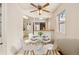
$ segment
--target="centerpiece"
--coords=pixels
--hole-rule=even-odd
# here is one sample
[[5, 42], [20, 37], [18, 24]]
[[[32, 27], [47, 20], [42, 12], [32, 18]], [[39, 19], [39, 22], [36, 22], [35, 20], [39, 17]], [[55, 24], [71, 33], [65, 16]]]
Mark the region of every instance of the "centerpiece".
[[43, 32], [38, 32], [38, 35], [41, 36], [42, 36]]
[[38, 43], [42, 43], [42, 37], [41, 37], [43, 34], [43, 32], [38, 32], [39, 38]]

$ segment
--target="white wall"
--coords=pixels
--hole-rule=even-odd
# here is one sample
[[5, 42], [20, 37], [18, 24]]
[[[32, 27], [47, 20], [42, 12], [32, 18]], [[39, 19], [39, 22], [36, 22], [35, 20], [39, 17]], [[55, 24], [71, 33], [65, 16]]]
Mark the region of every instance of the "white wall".
[[[57, 42], [58, 46], [62, 49], [64, 54], [79, 54], [79, 50], [78, 52], [79, 49], [78, 45], [79, 47], [79, 40], [78, 42], [79, 38], [79, 4], [70, 3], [68, 4], [61, 4], [54, 12], [54, 24], [55, 28], [54, 26], [55, 30], [55, 37], [53, 38], [58, 39], [59, 39]], [[66, 29], [65, 30], [65, 34], [63, 33], [58, 32], [58, 26], [57, 28], [56, 18], [57, 14], [64, 10], [65, 8], [66, 12], [66, 20], [65, 25], [66, 23], [65, 27]]]
[[54, 39], [65, 39], [65, 33], [60, 33], [59, 31], [59, 27], [57, 19], [57, 15], [65, 9], [65, 4], [60, 4], [53, 13], [53, 24], [54, 22], [53, 26], [55, 31], [54, 32]]
[[21, 48], [21, 42], [19, 41], [23, 40], [23, 31], [22, 33], [23, 29], [23, 17], [22, 19], [23, 14], [22, 14], [20, 9], [19, 9], [18, 5], [13, 3], [12, 5], [12, 3], [10, 4], [11, 3], [5, 5], [6, 9], [5, 8], [6, 12], [5, 17], [6, 15], [5, 23], [6, 27], [5, 31], [6, 35], [5, 33], [7, 41], [7, 54], [10, 54], [15, 53], [11, 50], [14, 49], [12, 50], [17, 50]]
[[66, 28], [66, 37], [72, 39], [79, 39], [79, 25], [78, 27], [79, 23], [79, 3], [77, 4], [67, 4], [66, 7], [67, 11], [67, 15]]
[[[78, 32], [79, 29], [79, 25], [78, 27], [79, 23], [77, 22], [79, 22], [78, 18], [79, 20], [79, 12], [78, 14], [79, 10], [79, 4], [77, 4], [71, 3], [73, 4], [70, 3], [68, 4], [62, 4], [53, 12], [54, 16], [54, 22], [55, 34], [55, 38], [62, 39], [66, 38], [70, 39], [68, 38], [73, 39], [79, 39], [79, 35], [78, 37], [79, 33], [79, 30]], [[66, 28], [65, 31], [65, 35], [64, 33], [60, 33], [58, 30], [58, 25], [56, 21], [56, 18], [57, 14], [58, 14], [64, 10], [65, 8], [66, 12], [66, 20], [65, 25], [66, 23], [65, 28]]]

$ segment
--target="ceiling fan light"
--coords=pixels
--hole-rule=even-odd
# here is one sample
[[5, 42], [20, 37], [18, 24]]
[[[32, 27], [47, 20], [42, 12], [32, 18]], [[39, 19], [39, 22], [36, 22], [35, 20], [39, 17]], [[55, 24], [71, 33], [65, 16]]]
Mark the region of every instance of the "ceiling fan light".
[[41, 15], [43, 11], [48, 12], [50, 11], [46, 10], [47, 9], [49, 8], [45, 8], [50, 4], [48, 3], [47, 3], [42, 6], [38, 4], [38, 6], [32, 3], [30, 4], [38, 9], [36, 10], [30, 11], [33, 12], [37, 11], [39, 15]]

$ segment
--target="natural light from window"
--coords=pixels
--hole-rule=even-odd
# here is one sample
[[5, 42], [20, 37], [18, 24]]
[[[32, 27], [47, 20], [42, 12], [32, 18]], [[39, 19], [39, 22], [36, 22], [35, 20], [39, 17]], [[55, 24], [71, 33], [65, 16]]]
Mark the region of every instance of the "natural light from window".
[[63, 11], [62, 12], [58, 14], [58, 22], [59, 28], [59, 32], [61, 32], [65, 33], [65, 10]]

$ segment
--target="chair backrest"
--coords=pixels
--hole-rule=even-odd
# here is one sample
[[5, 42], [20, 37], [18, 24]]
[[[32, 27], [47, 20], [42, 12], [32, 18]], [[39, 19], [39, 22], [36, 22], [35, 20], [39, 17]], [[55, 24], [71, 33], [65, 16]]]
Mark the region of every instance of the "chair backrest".
[[42, 35], [42, 41], [45, 43], [50, 42], [52, 40], [47, 36], [49, 35]]

